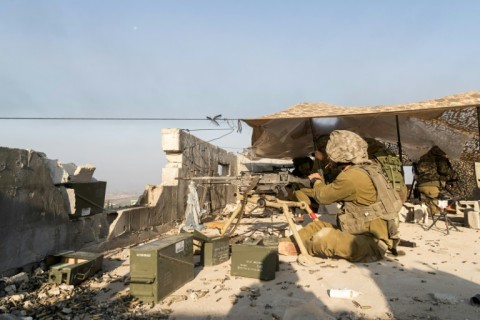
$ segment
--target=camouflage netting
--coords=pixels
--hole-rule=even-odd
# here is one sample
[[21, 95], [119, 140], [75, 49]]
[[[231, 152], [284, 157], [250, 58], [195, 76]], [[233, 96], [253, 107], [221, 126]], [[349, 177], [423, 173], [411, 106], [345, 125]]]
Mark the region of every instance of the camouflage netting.
[[471, 161], [478, 158], [478, 140], [477, 109], [480, 105], [480, 92], [474, 91], [421, 102], [389, 106], [355, 107], [335, 106], [324, 103], [301, 103], [278, 113], [244, 121], [253, 128], [252, 141], [252, 147], [255, 157], [275, 158], [286, 159], [304, 155], [310, 153], [313, 149], [313, 137], [329, 133], [334, 130], [348, 130], [353, 131], [363, 137], [370, 137], [393, 143], [397, 143], [397, 121], [403, 149], [412, 159], [417, 159], [435, 144], [447, 152], [452, 159], [467, 159]]
[[434, 145], [438, 145], [451, 159], [460, 175], [467, 190], [471, 190], [477, 184], [473, 177], [474, 167], [473, 162], [480, 162], [478, 112], [480, 105], [480, 91], [473, 91], [421, 102], [387, 106], [357, 107], [335, 106], [324, 103], [301, 103], [277, 113], [243, 121], [253, 128], [252, 139], [252, 148], [253, 158], [265, 158], [288, 159], [309, 154], [314, 150], [314, 137], [328, 134], [334, 130], [350, 130], [365, 138], [373, 138], [396, 145], [398, 141], [397, 127], [400, 134], [401, 145], [405, 163], [416, 161]]

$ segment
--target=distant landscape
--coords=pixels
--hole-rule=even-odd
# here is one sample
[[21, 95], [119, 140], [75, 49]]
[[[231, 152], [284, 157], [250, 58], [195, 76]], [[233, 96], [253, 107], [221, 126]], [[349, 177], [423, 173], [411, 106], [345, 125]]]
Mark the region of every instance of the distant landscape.
[[113, 193], [109, 194], [105, 194], [105, 207], [109, 207], [114, 208], [130, 206], [135, 205], [136, 202], [140, 196], [140, 194], [134, 193]]

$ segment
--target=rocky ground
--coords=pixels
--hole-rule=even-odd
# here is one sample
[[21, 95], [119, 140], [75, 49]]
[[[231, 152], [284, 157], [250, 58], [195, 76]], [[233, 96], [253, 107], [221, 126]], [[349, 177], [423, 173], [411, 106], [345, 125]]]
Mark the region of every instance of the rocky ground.
[[[0, 319], [247, 319], [471, 319], [480, 319], [480, 306], [471, 304], [471, 298], [480, 292], [480, 261], [478, 253], [480, 231], [461, 227], [459, 232], [452, 229], [447, 236], [442, 222], [427, 232], [420, 224], [403, 223], [401, 227], [403, 238], [415, 242], [417, 246], [413, 248], [405, 247], [406, 255], [402, 257], [387, 256], [383, 261], [366, 264], [355, 264], [339, 259], [316, 259], [317, 265], [305, 267], [296, 262], [296, 257], [280, 256], [280, 267], [273, 280], [266, 281], [230, 275], [230, 260], [216, 266], [202, 267], [198, 263], [200, 257], [196, 256], [195, 278], [157, 304], [145, 304], [130, 295], [128, 280], [130, 269], [129, 260], [130, 248], [122, 248], [104, 253], [103, 270], [79, 285], [53, 284], [47, 282], [48, 271], [40, 265], [33, 273], [20, 273], [12, 277], [5, 277], [0, 282]], [[264, 218], [256, 217], [245, 218], [237, 231], [238, 235], [250, 235], [274, 232], [286, 227], [282, 214]], [[335, 298], [330, 296], [333, 289], [350, 289], [359, 295], [348, 299]]]

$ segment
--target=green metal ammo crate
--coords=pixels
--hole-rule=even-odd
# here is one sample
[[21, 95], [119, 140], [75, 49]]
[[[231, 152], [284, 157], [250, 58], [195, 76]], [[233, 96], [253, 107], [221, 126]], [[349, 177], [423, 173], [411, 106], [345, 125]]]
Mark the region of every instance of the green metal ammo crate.
[[212, 266], [217, 265], [229, 260], [230, 256], [230, 250], [229, 237], [210, 237], [196, 230], [195, 230], [193, 234], [194, 239], [201, 242], [201, 257], [200, 261], [201, 265], [206, 266]]
[[145, 302], [152, 302], [156, 303], [194, 278], [193, 245], [193, 238], [191, 234], [178, 234], [180, 235], [171, 236], [138, 246], [130, 250], [130, 292], [132, 296], [136, 297]]
[[265, 245], [262, 238], [259, 239], [250, 239], [241, 244], [236, 244], [232, 245], [231, 275], [260, 279], [261, 280], [271, 280], [275, 279], [275, 273], [278, 269], [279, 260], [278, 257], [278, 245], [274, 245], [273, 241], [265, 241]]
[[69, 251], [53, 255], [47, 257], [46, 262], [46, 266], [49, 267], [49, 271], [48, 282], [60, 284], [63, 283], [70, 285], [75, 285], [90, 277], [102, 268], [103, 260], [103, 254], [78, 251]]

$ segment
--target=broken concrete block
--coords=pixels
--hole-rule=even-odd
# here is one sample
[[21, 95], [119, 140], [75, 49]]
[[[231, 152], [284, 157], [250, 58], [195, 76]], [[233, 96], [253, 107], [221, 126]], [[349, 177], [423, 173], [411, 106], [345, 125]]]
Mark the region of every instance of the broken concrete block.
[[459, 215], [460, 215], [466, 212], [467, 210], [480, 211], [480, 201], [476, 200], [470, 201], [466, 200], [456, 201], [456, 214]]
[[45, 160], [45, 161], [49, 170], [51, 178], [52, 178], [53, 184], [59, 184], [64, 183], [68, 181], [69, 174], [58, 160], [46, 159]]
[[90, 164], [79, 166], [75, 169], [74, 174], [69, 177], [70, 178], [70, 182], [91, 182], [96, 180], [93, 177], [96, 167]]
[[466, 226], [473, 229], [480, 229], [480, 211], [466, 210], [464, 214], [465, 223], [465, 227]]
[[418, 204], [404, 203], [402, 208], [399, 212], [399, 218], [400, 222], [407, 222], [411, 223], [424, 224], [428, 223], [428, 210], [425, 204]]
[[165, 128], [163, 129], [162, 130], [162, 149], [167, 153], [180, 153], [182, 152], [180, 134], [180, 129], [174, 128]]
[[9, 278], [8, 279], [8, 283], [12, 283], [18, 285], [29, 281], [29, 278], [27, 273], [23, 272], [21, 272]]
[[180, 175], [180, 169], [178, 168], [162, 168], [162, 173], [163, 185], [168, 186], [174, 186], [178, 185], [178, 181], [177, 179]]

